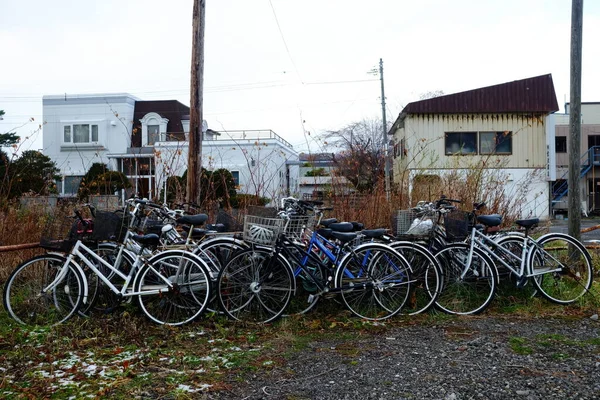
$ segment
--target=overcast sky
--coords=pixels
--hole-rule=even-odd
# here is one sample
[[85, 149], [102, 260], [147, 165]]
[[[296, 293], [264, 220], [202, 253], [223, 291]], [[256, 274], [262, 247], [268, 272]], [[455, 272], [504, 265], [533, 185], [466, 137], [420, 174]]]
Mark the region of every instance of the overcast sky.
[[[271, 129], [292, 143], [298, 151], [305, 149], [315, 135], [367, 118], [381, 118], [379, 75], [368, 74], [383, 58], [388, 120], [394, 120], [405, 105], [427, 92], [440, 90], [448, 94], [549, 73], [553, 76], [560, 111], [569, 99], [569, 68], [571, 0], [206, 0], [204, 118], [214, 130]], [[76, 0], [0, 0], [0, 108], [6, 112], [0, 131], [16, 130], [23, 137], [29, 137], [22, 148], [41, 149], [41, 135], [33, 133], [42, 121], [42, 95], [128, 92], [144, 100], [175, 99], [189, 106], [192, 0]], [[584, 7], [582, 101], [600, 101], [600, 1], [586, 1]]]

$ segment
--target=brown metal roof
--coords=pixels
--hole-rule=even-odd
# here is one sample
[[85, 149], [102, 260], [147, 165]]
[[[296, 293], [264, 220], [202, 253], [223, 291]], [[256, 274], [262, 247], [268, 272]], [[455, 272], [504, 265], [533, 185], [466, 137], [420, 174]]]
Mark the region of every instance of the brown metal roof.
[[176, 100], [156, 100], [154, 101], [136, 101], [134, 109], [134, 119], [133, 123], [134, 133], [132, 136], [132, 147], [141, 147], [141, 125], [140, 121], [147, 113], [154, 112], [164, 118], [168, 118], [167, 129], [167, 134], [179, 134], [183, 136], [184, 129], [181, 120], [189, 120], [190, 108]]
[[551, 113], [559, 110], [551, 74], [534, 77], [500, 84], [409, 103], [403, 110], [401, 114], [430, 114], [483, 113]]

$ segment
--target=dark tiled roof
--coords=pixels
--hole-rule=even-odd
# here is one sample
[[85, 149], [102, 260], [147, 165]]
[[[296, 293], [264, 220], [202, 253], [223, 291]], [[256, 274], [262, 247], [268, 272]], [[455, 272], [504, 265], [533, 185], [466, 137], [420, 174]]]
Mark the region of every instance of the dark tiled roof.
[[334, 157], [333, 153], [300, 153], [299, 156], [299, 161], [313, 162], [322, 161], [332, 161]]
[[473, 113], [551, 113], [559, 110], [551, 74], [514, 81], [467, 91], [409, 103], [403, 110], [401, 114], [442, 114]]
[[189, 120], [190, 108], [176, 100], [158, 100], [154, 101], [135, 101], [134, 118], [133, 124], [134, 132], [132, 136], [132, 147], [141, 147], [141, 125], [140, 120], [148, 113], [154, 112], [169, 120], [167, 127], [167, 134], [182, 134], [184, 131], [181, 120]]

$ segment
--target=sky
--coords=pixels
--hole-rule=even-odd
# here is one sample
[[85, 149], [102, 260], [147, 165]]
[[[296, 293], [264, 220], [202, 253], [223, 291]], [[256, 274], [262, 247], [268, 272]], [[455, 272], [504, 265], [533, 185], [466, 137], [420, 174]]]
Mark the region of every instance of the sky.
[[[387, 120], [393, 121], [409, 102], [419, 100], [424, 93], [438, 91], [448, 94], [550, 73], [553, 78], [560, 110], [569, 99], [571, 1], [563, 0], [239, 0], [206, 0], [203, 116], [210, 128], [218, 131], [270, 129], [294, 145], [297, 151], [321, 149], [319, 135], [365, 119], [382, 118], [380, 74], [369, 74], [383, 60]], [[42, 95], [128, 92], [144, 100], [175, 99], [189, 106], [192, 41], [192, 0], [76, 0], [0, 0], [0, 109], [7, 113], [0, 122], [0, 133], [15, 131], [23, 138], [20, 150], [42, 149], [43, 120]], [[600, 1], [588, 1], [584, 3], [582, 101], [600, 101], [600, 51]]]

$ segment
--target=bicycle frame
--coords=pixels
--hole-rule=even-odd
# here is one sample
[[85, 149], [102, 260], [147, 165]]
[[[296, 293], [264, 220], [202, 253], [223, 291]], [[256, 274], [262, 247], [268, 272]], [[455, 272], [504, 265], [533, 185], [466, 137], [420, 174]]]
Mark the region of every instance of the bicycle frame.
[[[539, 248], [537, 242], [529, 236], [526, 235], [521, 238], [522, 242], [522, 249], [520, 257], [497, 243], [491, 238], [473, 227], [470, 237], [470, 247], [468, 259], [466, 264], [467, 268], [461, 273], [461, 278], [464, 278], [471, 263], [473, 255], [473, 249], [475, 245], [486, 252], [486, 254], [492, 258], [494, 262], [498, 262], [505, 267], [519, 278], [528, 278], [546, 274], [552, 272], [557, 272], [561, 270], [559, 267], [552, 270], [543, 270], [539, 272], [533, 271], [527, 261], [529, 253]], [[507, 256], [514, 260], [518, 260], [520, 264], [518, 270], [514, 268], [495, 252], [499, 250], [504, 256]], [[560, 264], [562, 264], [550, 254], [547, 255]], [[489, 247], [488, 243], [494, 246]]]

